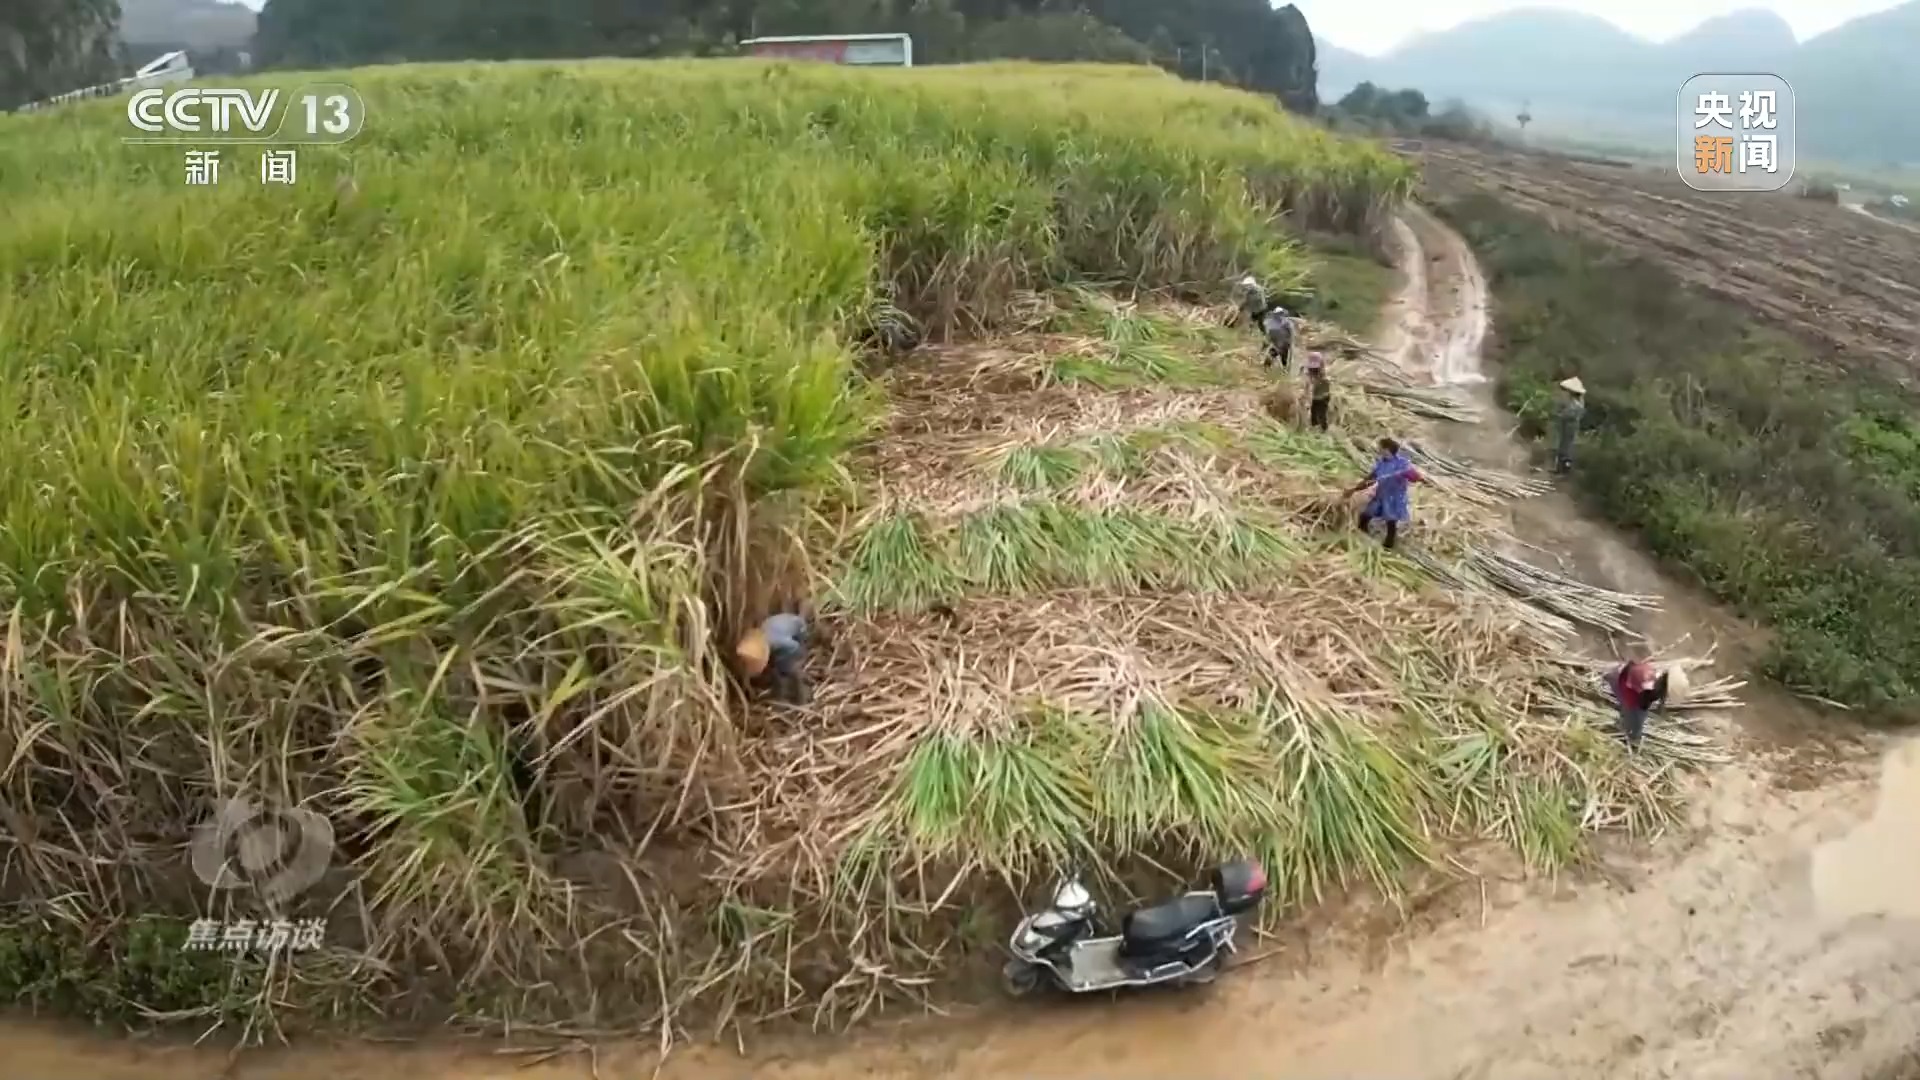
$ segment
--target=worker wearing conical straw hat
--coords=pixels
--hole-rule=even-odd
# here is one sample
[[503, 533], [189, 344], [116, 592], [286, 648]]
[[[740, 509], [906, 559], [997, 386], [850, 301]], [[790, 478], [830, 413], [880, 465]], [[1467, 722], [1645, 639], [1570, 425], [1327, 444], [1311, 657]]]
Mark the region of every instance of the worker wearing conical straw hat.
[[801, 615], [783, 612], [772, 615], [744, 636], [735, 649], [736, 658], [748, 679], [757, 682], [769, 677], [776, 697], [791, 704], [805, 704], [810, 696], [805, 678], [804, 667], [809, 629], [806, 619]]
[[1667, 701], [1671, 686], [1669, 674], [1656, 674], [1651, 661], [1642, 654], [1630, 658], [1611, 674], [1609, 681], [1619, 712], [1619, 730], [1629, 749], [1637, 751], [1643, 736], [1648, 715]]
[[1561, 381], [1558, 385], [1563, 392], [1563, 398], [1554, 415], [1555, 457], [1555, 473], [1563, 475], [1571, 471], [1573, 460], [1573, 449], [1585, 412], [1584, 398], [1585, 386], [1576, 375]]

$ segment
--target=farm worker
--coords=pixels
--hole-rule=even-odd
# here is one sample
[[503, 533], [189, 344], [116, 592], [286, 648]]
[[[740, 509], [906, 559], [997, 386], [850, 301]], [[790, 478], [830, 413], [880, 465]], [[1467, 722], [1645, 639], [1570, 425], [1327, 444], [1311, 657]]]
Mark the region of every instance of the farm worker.
[[1572, 467], [1573, 449], [1584, 415], [1584, 386], [1578, 377], [1570, 377], [1558, 384], [1565, 395], [1554, 416], [1555, 451], [1555, 472], [1561, 474], [1569, 473]]
[[1643, 658], [1637, 657], [1629, 660], [1613, 673], [1609, 681], [1618, 707], [1620, 732], [1630, 749], [1638, 750], [1649, 712], [1665, 701], [1669, 686], [1668, 676], [1662, 674], [1657, 676], [1650, 662]]
[[1265, 364], [1270, 368], [1277, 359], [1283, 371], [1290, 370], [1290, 357], [1295, 328], [1294, 321], [1285, 309], [1275, 306], [1264, 315], [1263, 324], [1267, 339], [1267, 354]]
[[809, 628], [803, 616], [790, 613], [775, 613], [746, 635], [736, 649], [736, 655], [749, 679], [757, 680], [771, 668], [771, 682], [776, 697], [791, 704], [805, 704], [809, 697], [803, 669]]
[[1346, 491], [1346, 496], [1351, 497], [1372, 486], [1374, 493], [1358, 517], [1358, 526], [1364, 533], [1376, 519], [1385, 523], [1384, 547], [1391, 550], [1397, 541], [1398, 527], [1410, 519], [1408, 488], [1411, 483], [1424, 481], [1424, 477], [1405, 455], [1399, 443], [1390, 437], [1384, 437], [1379, 441], [1376, 461], [1367, 478]]
[[1270, 308], [1265, 290], [1253, 275], [1244, 275], [1238, 284], [1241, 295], [1241, 312], [1250, 326], [1258, 330], [1264, 317]]
[[1308, 375], [1310, 396], [1309, 418], [1311, 427], [1324, 432], [1328, 429], [1331, 395], [1331, 386], [1327, 375], [1324, 355], [1316, 350], [1308, 354], [1306, 361], [1306, 370]]

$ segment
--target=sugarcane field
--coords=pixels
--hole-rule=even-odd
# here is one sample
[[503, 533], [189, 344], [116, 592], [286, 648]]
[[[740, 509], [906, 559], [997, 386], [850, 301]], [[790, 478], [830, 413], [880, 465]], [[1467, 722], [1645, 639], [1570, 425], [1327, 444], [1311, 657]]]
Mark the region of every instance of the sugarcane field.
[[[763, 34], [738, 58], [472, 60], [220, 76], [236, 87], [346, 87], [365, 116], [349, 140], [300, 145], [298, 182], [238, 138], [213, 162], [190, 140], [128, 138], [129, 97], [104, 91], [0, 116], [0, 382], [11, 404], [0, 569], [8, 614], [0, 690], [0, 1072], [11, 1079], [445, 1080], [1324, 1077], [1920, 1079], [1920, 482], [1912, 387], [1920, 232], [1833, 203], [1697, 193], [1666, 172], [1484, 141], [1390, 140], [1280, 108], [1271, 94], [1141, 63], [915, 62], [902, 34], [814, 40]], [[1706, 239], [1735, 216], [1762, 222], [1733, 245]]]

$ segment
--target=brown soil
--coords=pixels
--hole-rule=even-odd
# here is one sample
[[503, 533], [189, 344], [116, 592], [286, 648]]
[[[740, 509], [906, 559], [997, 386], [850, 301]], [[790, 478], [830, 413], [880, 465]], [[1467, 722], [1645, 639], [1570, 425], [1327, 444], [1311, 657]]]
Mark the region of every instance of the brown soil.
[[[1875, 824], [1832, 848], [1874, 810], [1873, 756], [1864, 737], [1830, 735], [1841, 721], [1756, 686], [1732, 733], [1749, 753], [1702, 785], [1688, 834], [1610, 856], [1606, 874], [1549, 892], [1539, 884], [1491, 877], [1438, 903], [1436, 925], [1373, 936], [1374, 948], [1346, 947], [1347, 935], [1287, 941], [1281, 958], [1243, 970], [1208, 991], [1075, 1001], [1018, 1011], [988, 1006], [966, 1017], [871, 1027], [855, 1039], [760, 1048], [746, 1058], [718, 1048], [676, 1053], [658, 1075], [687, 1080], [807, 1080], [1049, 1077], [1053, 1080], [1247, 1076], [1307, 1080], [1393, 1076], [1410, 1080], [1675, 1077], [1900, 1080], [1920, 1038], [1920, 909], [1903, 921], [1881, 913], [1920, 889], [1877, 890], [1871, 868], [1915, 864], [1912, 838], [1920, 828], [1920, 750], [1892, 760]], [[652, 1046], [605, 1046], [536, 1059], [462, 1047], [311, 1046], [254, 1054], [231, 1066], [220, 1052], [118, 1043], [20, 1023], [0, 1025], [7, 1076], [179, 1080], [225, 1075], [249, 1079], [574, 1080], [654, 1076]], [[1612, 588], [1663, 594], [1667, 607], [1638, 628], [1658, 644], [1719, 642], [1723, 668], [1735, 666], [1754, 634], [1552, 494], [1517, 507], [1514, 522], [1528, 542]], [[1405, 265], [1422, 267], [1396, 308], [1406, 357], [1437, 380], [1473, 384], [1486, 297], [1461, 243], [1427, 215], [1407, 216]], [[1510, 464], [1519, 456], [1498, 419], [1458, 433], [1455, 452]]]
[[1421, 155], [1429, 189], [1443, 195], [1485, 190], [1511, 205], [1649, 256], [1688, 281], [1744, 307], [1772, 324], [1832, 350], [1833, 360], [1844, 367], [1876, 370], [1911, 387], [1920, 375], [1920, 232], [1792, 193], [1703, 193], [1687, 188], [1670, 169], [1603, 167], [1555, 155], [1427, 142]]

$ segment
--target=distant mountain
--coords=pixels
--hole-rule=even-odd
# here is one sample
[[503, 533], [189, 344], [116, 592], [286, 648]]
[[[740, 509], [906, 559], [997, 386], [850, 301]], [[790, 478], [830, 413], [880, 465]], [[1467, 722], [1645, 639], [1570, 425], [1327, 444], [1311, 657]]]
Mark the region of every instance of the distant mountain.
[[1831, 156], [1877, 165], [1920, 162], [1920, 115], [1911, 104], [1920, 100], [1920, 69], [1913, 61], [1914, 47], [1920, 44], [1920, 0], [1846, 23], [1799, 46], [1783, 72], [1797, 91], [1799, 129], [1808, 145], [1845, 147], [1854, 152], [1843, 156], [1835, 151]]
[[131, 45], [162, 45], [200, 50], [245, 49], [252, 39], [257, 21], [255, 12], [241, 4], [219, 0], [121, 0], [121, 39]]
[[1336, 91], [1335, 98], [1363, 81], [1371, 81], [1379, 62], [1371, 58], [1315, 37], [1315, 51], [1321, 100], [1331, 102], [1327, 95], [1330, 90]]
[[1790, 26], [1782, 17], [1768, 10], [1750, 9], [1708, 19], [1692, 30], [1665, 44], [1666, 51], [1708, 58], [1722, 52], [1727, 58], [1749, 61], [1756, 57], [1784, 57], [1793, 52], [1798, 43]]
[[1320, 89], [1323, 100], [1334, 101], [1362, 79], [1393, 88], [1414, 87], [1435, 101], [1457, 97], [1491, 116], [1513, 116], [1525, 103], [1539, 131], [1671, 146], [1675, 93], [1690, 75], [1714, 71], [1778, 72], [1794, 86], [1798, 100], [1799, 147], [1802, 156], [1877, 165], [1920, 160], [1920, 114], [1904, 103], [1920, 100], [1920, 69], [1909, 57], [1920, 40], [1920, 0], [1911, 0], [1899, 8], [1858, 19], [1800, 44], [1781, 17], [1764, 10], [1746, 10], [1712, 18], [1670, 42], [1655, 43], [1633, 35], [1597, 17], [1553, 9], [1521, 9], [1418, 37], [1383, 57], [1370, 59], [1324, 43], [1322, 59]]

